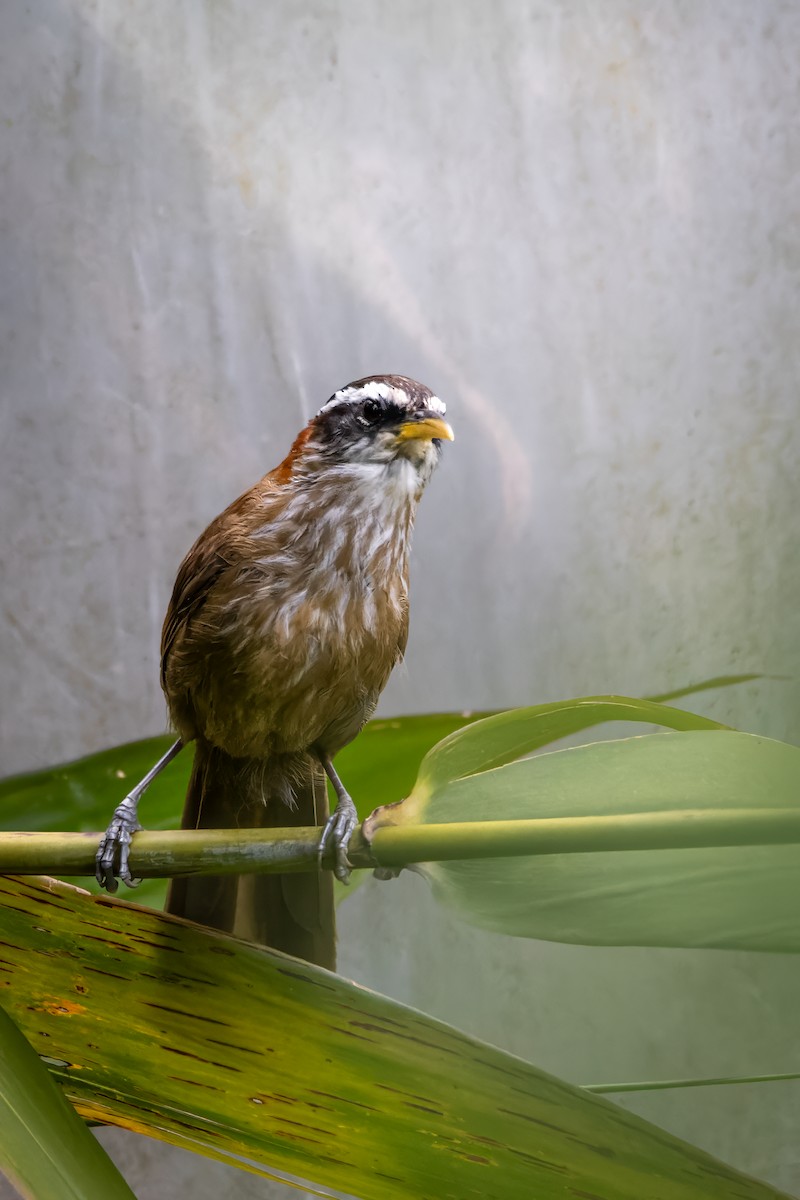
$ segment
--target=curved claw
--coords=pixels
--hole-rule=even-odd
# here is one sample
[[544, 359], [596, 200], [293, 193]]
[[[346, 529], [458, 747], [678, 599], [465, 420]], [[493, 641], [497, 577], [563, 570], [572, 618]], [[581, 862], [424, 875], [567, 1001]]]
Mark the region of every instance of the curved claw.
[[350, 796], [343, 795], [335, 810], [326, 823], [320, 841], [318, 851], [318, 863], [321, 867], [322, 860], [328, 845], [332, 842], [335, 852], [334, 875], [344, 884], [350, 883], [351, 866], [347, 854], [349, 843], [358, 822], [357, 810]]
[[[137, 815], [137, 800], [128, 795], [116, 808], [111, 821], [101, 840], [95, 857], [96, 863], [95, 875], [98, 883], [110, 893], [117, 892], [119, 878], [130, 888], [136, 888], [142, 880], [132, 878], [129, 866], [129, 850], [133, 834], [141, 828]], [[115, 873], [114, 866], [117, 850], [119, 850], [119, 870]]]

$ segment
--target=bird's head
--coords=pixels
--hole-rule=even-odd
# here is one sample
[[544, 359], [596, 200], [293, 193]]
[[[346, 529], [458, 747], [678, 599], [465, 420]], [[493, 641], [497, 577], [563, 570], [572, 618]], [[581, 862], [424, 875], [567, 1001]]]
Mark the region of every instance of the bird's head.
[[358, 380], [335, 392], [309, 424], [306, 434], [306, 448], [317, 453], [326, 465], [385, 467], [396, 465], [402, 469], [414, 468], [423, 485], [438, 461], [442, 440], [454, 440], [452, 429], [445, 419], [446, 405], [426, 387], [410, 378], [397, 375], [377, 375]]

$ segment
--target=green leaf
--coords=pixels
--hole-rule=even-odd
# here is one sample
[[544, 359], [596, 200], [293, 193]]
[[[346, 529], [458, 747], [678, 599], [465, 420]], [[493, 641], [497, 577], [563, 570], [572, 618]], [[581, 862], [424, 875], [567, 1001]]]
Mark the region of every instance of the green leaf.
[[336, 756], [336, 767], [357, 803], [360, 820], [364, 818], [377, 806], [394, 802], [408, 795], [412, 788], [424, 756], [436, 743], [485, 715], [485, 714], [465, 713], [432, 714], [381, 719], [369, 722], [360, 735]]
[[[116, 805], [135, 783], [139, 781], [172, 744], [175, 739], [165, 735], [126, 744], [61, 765], [0, 780], [0, 818], [3, 828], [20, 830], [55, 831], [68, 830], [93, 831], [105, 828]], [[177, 828], [191, 765], [191, 754], [183, 754], [165, 769], [147, 792], [148, 824], [150, 828]]]
[[[537, 857], [429, 863], [420, 868], [432, 883], [437, 896], [477, 925], [519, 936], [583, 944], [708, 947], [797, 952], [800, 948], [800, 844], [705, 847], [701, 848], [598, 851]], [[550, 817], [569, 818], [578, 826], [582, 817], [615, 816], [620, 831], [639, 814], [675, 812], [677, 822], [689, 810], [734, 816], [746, 808], [796, 811], [800, 800], [800, 748], [743, 733], [719, 731], [656, 734], [556, 751], [457, 780], [440, 788], [420, 807], [390, 809], [393, 824], [416, 820], [431, 824], [489, 819], [500, 821]]]
[[39, 1058], [4, 1009], [0, 1007], [0, 1175], [5, 1174], [23, 1196], [38, 1200], [135, 1200], [133, 1194], [104, 1151], [63, 1096]]
[[504, 765], [531, 753], [550, 743], [593, 726], [612, 721], [633, 721], [666, 726], [677, 730], [720, 729], [725, 727], [709, 719], [651, 701], [619, 696], [598, 696], [581, 698], [508, 711], [489, 716], [447, 736], [424, 757], [413, 792], [416, 803], [423, 805], [430, 794], [451, 781]]
[[665, 703], [704, 691], [721, 689], [745, 683], [763, 680], [784, 681], [790, 677], [777, 675], [767, 675], [763, 673], [748, 673], [745, 674], [718, 676], [700, 682], [693, 685], [686, 686], [659, 694], [649, 696], [645, 698], [660, 703]]
[[312, 966], [136, 906], [90, 895], [57, 882], [1, 879], [4, 1003], [29, 1039], [65, 1065], [52, 1069], [82, 1116], [120, 1125], [232, 1162], [372, 1200], [472, 1198], [557, 1200], [580, 1195], [604, 1200], [766, 1200], [777, 1192], [745, 1177], [632, 1115], [424, 1015]]

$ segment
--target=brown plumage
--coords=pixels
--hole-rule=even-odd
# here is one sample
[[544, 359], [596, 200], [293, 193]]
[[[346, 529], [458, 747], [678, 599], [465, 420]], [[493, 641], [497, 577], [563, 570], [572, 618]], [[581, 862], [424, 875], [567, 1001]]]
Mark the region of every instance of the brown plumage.
[[[392, 670], [404, 652], [408, 629], [408, 555], [416, 505], [439, 456], [440, 439], [452, 437], [441, 402], [426, 388], [403, 376], [380, 376], [360, 380], [337, 393], [299, 435], [286, 459], [215, 519], [192, 547], [179, 570], [163, 629], [161, 676], [171, 719], [182, 743], [196, 742], [195, 761], [182, 822], [184, 828], [323, 824], [327, 817], [326, 770], [340, 798], [326, 831], [337, 853], [337, 875], [347, 878], [346, 845], [355, 819], [352, 804], [329, 761], [368, 721]], [[168, 910], [332, 967], [335, 961], [331, 872], [317, 874], [174, 880], [168, 899]]]

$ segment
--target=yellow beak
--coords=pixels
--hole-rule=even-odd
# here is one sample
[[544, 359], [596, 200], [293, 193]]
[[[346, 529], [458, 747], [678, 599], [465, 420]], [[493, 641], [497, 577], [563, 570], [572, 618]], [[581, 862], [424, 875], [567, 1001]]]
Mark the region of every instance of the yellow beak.
[[399, 428], [397, 435], [399, 440], [423, 439], [430, 440], [435, 439], [454, 440], [454, 435], [451, 427], [447, 422], [437, 417], [427, 417], [421, 420], [404, 422]]

